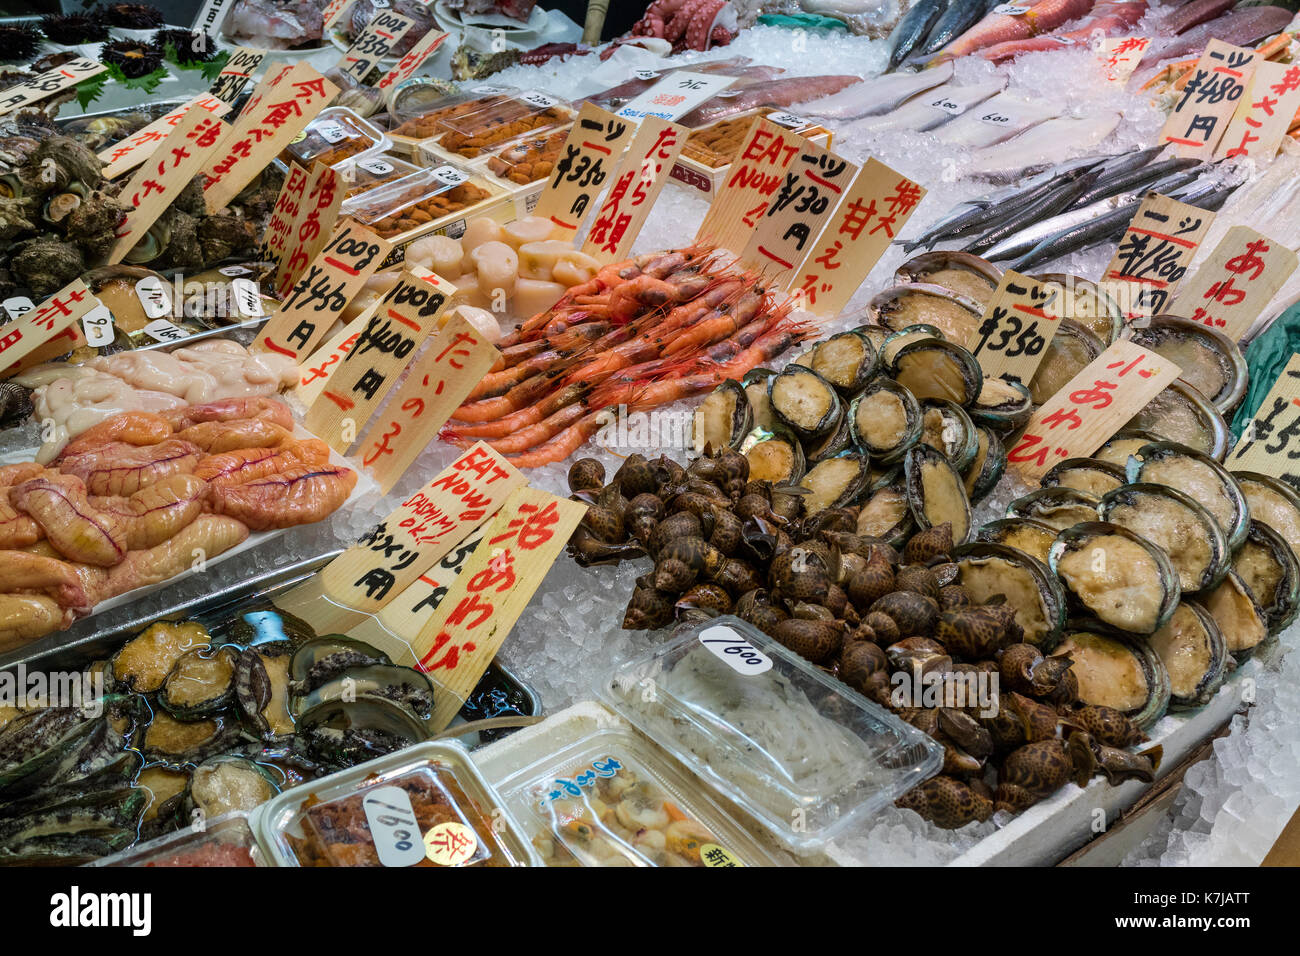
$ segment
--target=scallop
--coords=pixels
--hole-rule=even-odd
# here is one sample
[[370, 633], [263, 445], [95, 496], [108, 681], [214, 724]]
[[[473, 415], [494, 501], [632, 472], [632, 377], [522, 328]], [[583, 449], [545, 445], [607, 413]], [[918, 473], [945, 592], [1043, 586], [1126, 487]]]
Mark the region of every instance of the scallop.
[[692, 441], [696, 454], [703, 454], [707, 447], [717, 452], [726, 447], [737, 448], [753, 427], [753, 413], [744, 388], [736, 380], [724, 380], [697, 408], [693, 417]]
[[1029, 385], [1032, 398], [1036, 405], [1042, 405], [1101, 354], [1105, 347], [1099, 338], [1081, 324], [1066, 317], [1057, 322], [1057, 328]]
[[1180, 378], [1172, 383], [1158, 394], [1123, 427], [1149, 431], [1171, 441], [1180, 443], [1220, 461], [1225, 457], [1230, 436], [1227, 424], [1223, 416], [1203, 394]]
[[1061, 532], [1049, 552], [1049, 563], [1074, 599], [1094, 617], [1116, 629], [1135, 634], [1151, 634], [1168, 620], [1181, 595], [1178, 576], [1168, 556], [1156, 545], [1123, 527], [1111, 523], [1094, 521], [1076, 525]]
[[1034, 277], [1045, 284], [1041, 287], [1050, 293], [1056, 291], [1058, 296], [1043, 308], [1046, 313], [1062, 319], [1069, 319], [1083, 326], [1106, 346], [1119, 337], [1123, 324], [1123, 313], [1117, 301], [1095, 283], [1077, 276], [1061, 274], [1042, 274]]
[[1023, 640], [1047, 651], [1058, 643], [1066, 618], [1066, 597], [1060, 582], [1044, 563], [1025, 551], [1001, 544], [976, 542], [956, 548], [952, 557], [958, 566], [958, 582], [976, 604], [983, 604], [1001, 594], [1015, 611], [1015, 619], [1023, 632]]
[[983, 309], [977, 301], [934, 284], [924, 283], [912, 283], [893, 287], [875, 296], [869, 303], [869, 308], [879, 323], [897, 331], [918, 324], [927, 324], [937, 327], [946, 339], [955, 342], [968, 342], [982, 318]]
[[811, 357], [811, 368], [847, 397], [861, 390], [871, 378], [876, 368], [876, 351], [869, 339], [855, 331], [847, 331], [835, 335], [816, 346]]
[[1045, 487], [1059, 486], [1073, 488], [1099, 498], [1127, 482], [1123, 465], [1086, 458], [1074, 458], [1061, 461], [1046, 473], [1041, 480], [1040, 484]]
[[1032, 518], [1013, 517], [998, 519], [983, 525], [977, 534], [977, 541], [1003, 545], [1024, 552], [1046, 565], [1049, 559], [1050, 548], [1059, 530], [1043, 522]]
[[1228, 416], [1239, 406], [1245, 395], [1249, 377], [1247, 364], [1238, 346], [1222, 333], [1194, 321], [1170, 315], [1162, 315], [1152, 318], [1147, 326], [1130, 330], [1129, 338], [1136, 344], [1148, 348], [1177, 365], [1181, 371], [1181, 378], [1211, 401], [1221, 414]]
[[772, 410], [777, 420], [803, 438], [815, 438], [833, 430], [844, 411], [840, 397], [832, 385], [815, 372], [805, 366], [791, 365], [769, 380], [769, 394]]
[[966, 540], [971, 528], [971, 507], [960, 475], [947, 458], [940, 452], [926, 445], [918, 445], [908, 450], [904, 457], [905, 486], [909, 508], [916, 523], [923, 530], [947, 522], [951, 524], [954, 542], [960, 544]]
[[1201, 602], [1218, 626], [1224, 637], [1228, 650], [1239, 663], [1244, 661], [1266, 642], [1270, 636], [1268, 622], [1262, 609], [1246, 583], [1236, 570], [1230, 569], [1218, 586], [1203, 597]]
[[1246, 536], [1250, 514], [1245, 497], [1232, 476], [1216, 461], [1188, 447], [1172, 442], [1156, 442], [1141, 447], [1128, 461], [1126, 471], [1129, 482], [1147, 482], [1166, 485], [1180, 491], [1205, 507], [1218, 523], [1227, 539], [1229, 550], [1235, 550]]
[[1280, 534], [1263, 522], [1251, 519], [1246, 539], [1232, 557], [1232, 567], [1248, 587], [1264, 613], [1271, 635], [1276, 635], [1294, 620], [1300, 607], [1300, 565], [1294, 550]]
[[1113, 708], [1122, 712], [1140, 729], [1149, 729], [1167, 712], [1171, 698], [1170, 678], [1164, 665], [1152, 647], [1090, 621], [1075, 621], [1054, 654], [1069, 657], [1073, 663], [1071, 670], [1078, 682], [1080, 700], [1088, 704]]
[[1222, 684], [1231, 663], [1224, 638], [1212, 616], [1193, 601], [1182, 601], [1164, 627], [1146, 638], [1146, 643], [1157, 655], [1164, 665], [1170, 681], [1171, 709], [1178, 710], [1199, 707], [1208, 702]]
[[1147, 539], [1166, 553], [1178, 574], [1181, 591], [1188, 594], [1214, 587], [1227, 570], [1229, 555], [1226, 538], [1214, 517], [1196, 501], [1179, 491], [1165, 485], [1139, 483], [1125, 485], [1104, 495], [1098, 510], [1101, 519], [1124, 527]]
[[920, 401], [927, 399], [941, 399], [965, 406], [975, 401], [982, 389], [983, 373], [977, 361], [966, 349], [949, 341], [931, 338], [907, 344], [895, 354], [890, 367], [891, 377], [908, 390]]
[[983, 258], [967, 253], [955, 251], [937, 251], [916, 255], [901, 265], [894, 275], [895, 284], [920, 283], [936, 285], [976, 302], [982, 308], [987, 308], [1001, 282], [1002, 270]]
[[810, 469], [799, 482], [800, 486], [808, 490], [809, 494], [804, 497], [804, 515], [812, 515], [828, 508], [843, 508], [855, 504], [867, 487], [869, 475], [866, 457], [855, 453], [847, 453], [820, 462]]
[[772, 432], [758, 427], [747, 436], [739, 449], [749, 462], [749, 479], [756, 481], [769, 481], [776, 485], [795, 484], [803, 477], [806, 465], [802, 446], [792, 432], [780, 426]]
[[859, 446], [884, 462], [897, 461], [905, 451], [919, 440], [922, 427], [922, 417], [919, 403], [908, 390], [891, 379], [878, 378], [851, 404], [849, 418], [854, 439]]
[[1042, 522], [1059, 532], [1073, 525], [1097, 520], [1099, 498], [1077, 489], [1061, 486], [1038, 489], [1012, 501], [1008, 506], [1006, 516], [1012, 518], [1029, 518]]

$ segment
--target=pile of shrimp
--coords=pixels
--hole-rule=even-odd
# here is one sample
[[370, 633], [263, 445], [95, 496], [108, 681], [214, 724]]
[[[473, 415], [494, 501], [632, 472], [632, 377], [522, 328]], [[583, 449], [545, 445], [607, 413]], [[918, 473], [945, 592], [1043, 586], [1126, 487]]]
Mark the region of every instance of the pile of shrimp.
[[563, 461], [592, 437], [606, 420], [600, 410], [624, 404], [628, 411], [644, 411], [711, 390], [725, 379], [735, 379], [817, 333], [816, 327], [792, 319], [792, 303], [775, 289], [764, 288], [761, 276], [738, 269], [708, 246], [696, 246], [644, 255], [604, 267], [588, 281], [571, 288], [553, 307], [534, 316], [498, 343], [502, 358], [456, 412], [441, 437], [465, 447], [482, 439], [521, 469]]

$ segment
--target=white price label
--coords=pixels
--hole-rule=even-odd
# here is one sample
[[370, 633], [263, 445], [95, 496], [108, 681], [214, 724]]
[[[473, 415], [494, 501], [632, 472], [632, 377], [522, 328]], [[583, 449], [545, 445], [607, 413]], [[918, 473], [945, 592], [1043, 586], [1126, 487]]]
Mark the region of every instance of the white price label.
[[342, 141], [348, 137], [348, 132], [342, 124], [334, 121], [325, 121], [315, 125], [314, 131], [332, 145]]
[[674, 121], [735, 83], [737, 78], [728, 76], [677, 71], [663, 76], [617, 111], [618, 116], [639, 122], [647, 116], [656, 116], [670, 121]]
[[101, 347], [111, 344], [114, 338], [113, 316], [107, 307], [101, 303], [85, 314], [82, 319], [83, 329], [87, 344], [92, 347]]
[[472, 89], [471, 93], [482, 96], [500, 95], [505, 93], [512, 92], [509, 88], [498, 87], [494, 86], [479, 86]]
[[172, 304], [169, 292], [157, 276], [148, 276], [137, 282], [135, 287], [138, 298], [147, 316], [153, 320], [171, 314], [172, 310]]
[[650, 70], [639, 70], [634, 74], [637, 79], [644, 81], [649, 81], [657, 79], [659, 75], [658, 71]]
[[252, 280], [245, 278], [237, 278], [232, 281], [230, 285], [235, 305], [241, 315], [250, 318], [256, 318], [267, 315], [262, 305], [260, 292], [256, 284]]
[[367, 792], [363, 800], [363, 807], [373, 843], [381, 864], [386, 867], [407, 867], [418, 863], [425, 858], [426, 851], [419, 825], [408, 794], [400, 788], [392, 785], [379, 787]]
[[469, 175], [450, 166], [442, 166], [435, 169], [432, 174], [435, 180], [447, 186], [457, 186], [469, 180]]
[[1026, 13], [1032, 8], [1028, 6], [1006, 3], [994, 7], [991, 12], [995, 14], [1010, 16], [1018, 16]]
[[375, 159], [366, 159], [358, 162], [357, 167], [374, 175], [386, 175], [391, 173], [394, 169], [392, 164], [383, 160]]
[[959, 115], [966, 111], [967, 107], [953, 101], [946, 96], [942, 96], [927, 105], [954, 116]]
[[388, 9], [391, 5], [389, 0], [372, 0], [372, 6], [377, 9]]
[[758, 650], [738, 633], [727, 626], [720, 625], [703, 630], [699, 636], [700, 643], [714, 655], [740, 674], [747, 676], [761, 674], [771, 669], [773, 665], [772, 660]]
[[520, 100], [530, 105], [543, 109], [548, 109], [553, 107], [559, 103], [559, 99], [538, 91], [530, 91], [520, 95]]
[[251, 275], [252, 271], [244, 266], [234, 265], [219, 268], [218, 271], [221, 275], [232, 278]]
[[810, 125], [810, 121], [806, 118], [787, 112], [775, 112], [766, 116], [766, 119], [778, 125], [791, 129], [798, 129]]
[[1010, 111], [1000, 110], [993, 110], [980, 117], [980, 121], [992, 125], [1000, 127], [1006, 127], [1011, 125], [1015, 121], [1015, 117]]
[[164, 319], [158, 319], [147, 324], [142, 331], [156, 341], [166, 343], [181, 341], [188, 337], [189, 333]]
[[17, 319], [34, 309], [35, 305], [30, 298], [23, 296], [15, 296], [3, 300], [0, 304], [0, 306], [11, 320]]

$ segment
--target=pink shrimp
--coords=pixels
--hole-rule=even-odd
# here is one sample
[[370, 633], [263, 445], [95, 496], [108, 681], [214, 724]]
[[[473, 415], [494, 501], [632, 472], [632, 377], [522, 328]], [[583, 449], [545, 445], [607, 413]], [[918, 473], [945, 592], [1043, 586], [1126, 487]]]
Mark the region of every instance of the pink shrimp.
[[527, 406], [496, 420], [444, 429], [443, 436], [479, 439], [494, 439], [501, 438], [541, 421], [551, 414], [583, 397], [590, 390], [590, 386], [573, 385], [557, 390], [540, 402]]
[[686, 354], [732, 334], [751, 320], [764, 300], [761, 288], [719, 308], [716, 315], [694, 325], [682, 335], [678, 336], [663, 349], [664, 357]]
[[514, 366], [498, 372], [489, 372], [470, 392], [465, 401], [469, 403], [482, 399], [496, 397], [504, 394], [514, 387], [535, 375], [543, 373], [567, 357], [558, 351], [548, 350]]
[[592, 412], [560, 432], [547, 442], [519, 455], [508, 456], [507, 460], [517, 468], [533, 468], [560, 461], [570, 456], [597, 432], [607, 419], [603, 412]]

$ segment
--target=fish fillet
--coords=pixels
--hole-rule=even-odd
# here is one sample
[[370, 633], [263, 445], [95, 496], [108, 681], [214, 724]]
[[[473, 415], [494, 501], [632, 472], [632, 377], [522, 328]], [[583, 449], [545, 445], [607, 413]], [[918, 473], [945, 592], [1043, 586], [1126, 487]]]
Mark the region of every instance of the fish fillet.
[[946, 82], [952, 77], [954, 69], [953, 63], [944, 63], [930, 70], [889, 74], [857, 83], [835, 94], [802, 104], [800, 111], [811, 116], [833, 119], [851, 119], [888, 112], [917, 94]]

